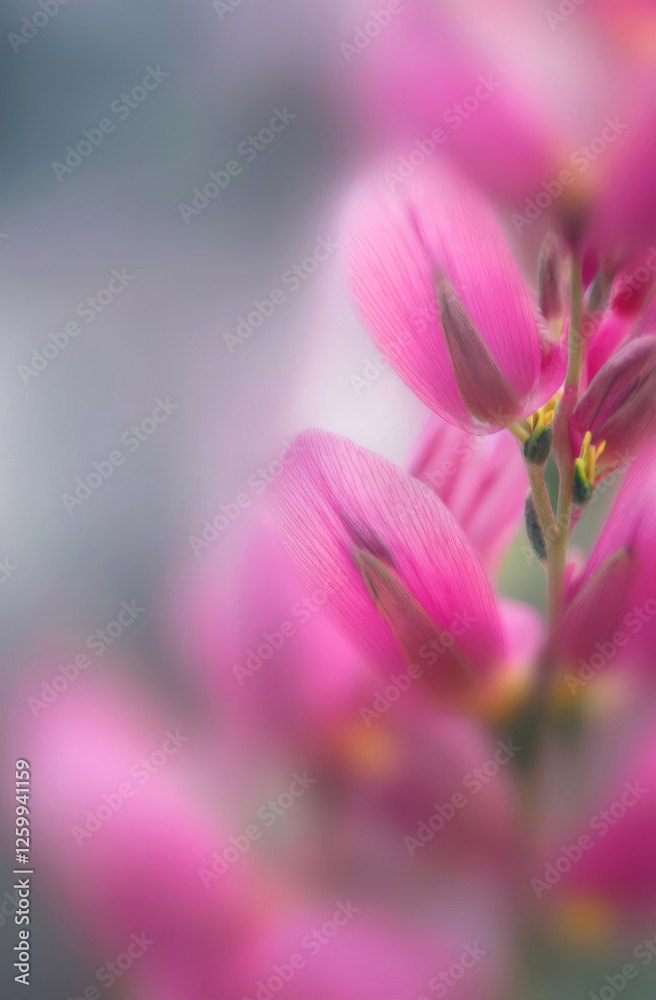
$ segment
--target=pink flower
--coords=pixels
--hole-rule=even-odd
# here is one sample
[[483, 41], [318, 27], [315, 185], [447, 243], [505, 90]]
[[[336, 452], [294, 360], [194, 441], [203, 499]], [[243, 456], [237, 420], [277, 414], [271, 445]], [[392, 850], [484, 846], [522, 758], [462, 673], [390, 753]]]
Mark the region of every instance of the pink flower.
[[[251, 978], [245, 992], [249, 998], [267, 998], [272, 991], [266, 985], [270, 979], [274, 989], [281, 979], [274, 969], [291, 970], [279, 995], [285, 1000], [322, 1000], [411, 998], [440, 997], [442, 989], [448, 989], [454, 1000], [493, 1000], [508, 993], [511, 964], [507, 932], [511, 921], [506, 907], [480, 882], [467, 898], [468, 908], [444, 886], [422, 911], [410, 911], [411, 902], [406, 894], [403, 906], [381, 907], [380, 903], [365, 905], [355, 893], [330, 901], [312, 901], [295, 913], [280, 912], [276, 926], [251, 969]], [[341, 926], [324, 938], [315, 932], [331, 920], [336, 911]], [[291, 955], [304, 958], [292, 969], [289, 964]]]
[[273, 492], [280, 534], [305, 584], [328, 592], [327, 609], [366, 656], [394, 672], [416, 662], [428, 687], [439, 697], [458, 697], [470, 692], [476, 681], [489, 676], [500, 661], [502, 642], [498, 615], [488, 581], [469, 543], [451, 515], [435, 494], [384, 459], [326, 431], [310, 430], [294, 441]]
[[608, 161], [604, 164], [602, 194], [596, 199], [586, 238], [592, 245], [620, 260], [635, 260], [637, 254], [645, 251], [656, 235], [656, 192], [654, 187], [652, 166], [656, 152], [656, 103], [653, 98], [655, 78], [651, 75], [639, 80], [634, 99], [639, 108], [636, 112], [632, 107], [631, 119], [617, 119], [626, 137], [620, 133], [620, 141], [609, 153]]
[[581, 679], [586, 682], [594, 677], [597, 671], [610, 665], [627, 664], [650, 666], [653, 660], [653, 644], [656, 633], [656, 538], [653, 529], [653, 506], [656, 493], [655, 453], [652, 447], [643, 452], [630, 470], [597, 543], [582, 573], [571, 584], [568, 596], [569, 606], [561, 637], [566, 662], [578, 665], [583, 672]]
[[652, 436], [656, 427], [656, 336], [644, 336], [630, 342], [614, 353], [593, 378], [574, 410], [570, 423], [573, 453], [578, 455], [585, 436], [589, 431], [592, 446], [598, 449], [603, 445], [603, 465], [609, 469], [624, 461]]
[[[594, 846], [584, 854], [572, 874], [571, 887], [592, 894], [633, 913], [642, 909], [647, 914], [652, 914], [656, 898], [656, 854], [653, 847], [656, 834], [656, 792], [654, 788], [654, 777], [656, 773], [656, 743], [653, 737], [653, 717], [648, 719], [646, 732], [641, 732], [636, 746], [631, 747], [631, 741], [627, 739], [630, 749], [622, 754], [624, 748], [616, 742], [612, 749], [612, 760], [621, 755], [621, 767], [614, 766], [604, 782], [603, 795], [598, 792], [595, 811]], [[636, 728], [637, 707], [633, 705], [632, 731]]]
[[[248, 749], [253, 758], [243, 765], [250, 769], [264, 749], [312, 733], [338, 712], [367, 671], [357, 653], [323, 612], [328, 595], [321, 589], [305, 587], [294, 570], [276, 532], [269, 509], [263, 501], [254, 506], [222, 542], [194, 556], [175, 578], [165, 615], [168, 634], [215, 709], [220, 733], [231, 742], [231, 771], [242, 774], [237, 762]], [[245, 732], [251, 733], [249, 742], [242, 739]]]
[[501, 559], [521, 523], [527, 486], [527, 476], [519, 447], [510, 434], [476, 437], [434, 416], [430, 420], [416, 444], [408, 465], [409, 473], [429, 486], [449, 509], [463, 530], [489, 576], [496, 574]]
[[[133, 965], [128, 976], [135, 996], [197, 1000], [218, 1000], [228, 995], [240, 995], [240, 974], [246, 967], [255, 910], [245, 864], [204, 886], [200, 871], [211, 867], [213, 854], [225, 841], [197, 799], [199, 758], [194, 757], [193, 739], [184, 723], [178, 728], [157, 715], [142, 692], [126, 682], [109, 682], [89, 675], [78, 678], [59, 700], [26, 725], [13, 743], [22, 745], [42, 789], [31, 801], [36, 865], [51, 884], [59, 904], [78, 926], [99, 961], [107, 962], [132, 947]], [[143, 941], [143, 947], [132, 944], [134, 934]]]
[[[448, 157], [495, 196], [514, 201], [519, 193], [531, 194], [543, 179], [557, 171], [551, 136], [555, 129], [546, 127], [543, 102], [521, 90], [506, 72], [498, 72], [499, 59], [474, 45], [442, 5], [411, 3], [369, 44], [360, 37], [361, 50], [355, 56], [342, 46], [343, 53], [356, 80], [355, 93], [361, 104], [362, 129], [375, 133], [382, 145], [399, 145], [398, 169], [421, 166], [425, 160]], [[371, 5], [360, 0], [353, 5], [353, 24], [358, 27], [372, 19]]]
[[631, 326], [631, 318], [624, 313], [609, 311], [597, 321], [588, 316], [586, 324], [582, 326], [582, 336], [589, 339], [589, 344], [584, 363], [584, 378], [582, 378], [582, 388], [586, 387], [616, 350], [627, 335]]
[[[569, 871], [562, 870], [562, 883], [548, 890], [548, 896], [562, 893], [592, 901], [616, 923], [628, 918], [635, 927], [636, 920], [651, 919], [656, 901], [656, 854], [653, 847], [656, 830], [656, 791], [654, 785], [656, 770], [656, 742], [654, 738], [654, 714], [650, 702], [638, 687], [629, 699], [616, 698], [600, 712], [592, 712], [576, 758], [571, 760], [570, 787], [577, 792], [568, 801], [568, 807], [551, 826], [544, 862], [553, 864], [563, 851], [563, 844], [575, 848], [569, 853], [574, 862]], [[579, 857], [576, 852], [582, 836], [587, 837]]]
[[564, 379], [566, 359], [561, 345], [555, 340], [534, 307], [514, 259], [488, 206], [473, 193], [441, 173], [425, 170], [406, 183], [386, 186], [381, 180], [360, 190], [347, 215], [344, 239], [345, 268], [350, 295], [364, 323], [383, 354], [411, 388], [435, 413], [470, 432], [490, 433], [532, 413], [552, 396]]

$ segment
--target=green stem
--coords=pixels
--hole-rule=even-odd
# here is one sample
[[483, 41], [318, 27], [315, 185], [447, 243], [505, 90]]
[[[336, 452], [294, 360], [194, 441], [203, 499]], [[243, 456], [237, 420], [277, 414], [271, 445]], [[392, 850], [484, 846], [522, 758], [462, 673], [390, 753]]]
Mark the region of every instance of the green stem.
[[557, 556], [557, 548], [560, 541], [559, 532], [551, 503], [544, 479], [544, 470], [542, 466], [533, 465], [527, 462], [526, 466], [538, 518], [545, 542], [547, 554], [548, 610], [550, 623], [554, 625], [554, 617], [557, 611], [557, 601], [555, 604], [555, 595], [552, 591], [552, 582], [556, 576]]
[[572, 458], [568, 456], [561, 464], [560, 469], [559, 494], [556, 520], [558, 533], [554, 547], [552, 568], [549, 583], [552, 601], [551, 629], [555, 630], [559, 625], [561, 616], [564, 592], [564, 584], [567, 562], [572, 512], [572, 501], [574, 474], [574, 463]]
[[[571, 453], [566, 428], [562, 428], [564, 434], [556, 436], [556, 441], [565, 441], [557, 455], [559, 474], [559, 491], [557, 509], [555, 517], [544, 479], [543, 468], [526, 464], [537, 514], [545, 539], [547, 554], [547, 579], [549, 622], [549, 636], [537, 667], [534, 687], [525, 708], [524, 728], [529, 754], [521, 790], [522, 814], [526, 835], [533, 840], [537, 837], [541, 820], [540, 812], [544, 807], [544, 792], [546, 784], [546, 751], [549, 732], [549, 702], [552, 682], [557, 666], [558, 635], [564, 612], [564, 592], [572, 512], [572, 495], [574, 475], [574, 458]], [[581, 322], [583, 313], [583, 289], [580, 257], [574, 255], [570, 283], [569, 352], [563, 412], [555, 416], [566, 422], [578, 396], [582, 364]], [[521, 1000], [527, 995], [525, 982], [517, 984], [517, 997]], [[527, 906], [524, 917], [529, 918], [531, 906]]]
[[[558, 455], [559, 477], [559, 493], [556, 519], [557, 535], [554, 550], [553, 566], [550, 573], [549, 587], [553, 612], [551, 619], [552, 634], [559, 627], [562, 610], [563, 596], [572, 514], [572, 503], [574, 472], [574, 459], [568, 441], [563, 453]], [[577, 401], [581, 374], [583, 348], [581, 336], [581, 324], [584, 300], [582, 277], [582, 262], [580, 256], [575, 254], [572, 261], [570, 284], [570, 302], [568, 356], [568, 367], [565, 385], [568, 413], [572, 410]]]

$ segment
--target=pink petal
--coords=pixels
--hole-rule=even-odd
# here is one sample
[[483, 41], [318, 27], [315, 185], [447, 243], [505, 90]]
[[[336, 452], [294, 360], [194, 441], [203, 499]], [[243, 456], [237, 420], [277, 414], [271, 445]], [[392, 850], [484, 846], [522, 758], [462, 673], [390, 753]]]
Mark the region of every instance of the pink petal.
[[656, 104], [653, 99], [653, 79], [643, 79], [641, 90], [636, 92], [630, 119], [617, 115], [616, 143], [610, 146], [604, 166], [604, 195], [598, 200], [589, 228], [589, 242], [604, 251], [629, 260], [634, 259], [636, 254], [645, 251], [656, 235], [656, 189], [653, 183], [653, 163], [656, 156]]
[[222, 734], [244, 750], [243, 732], [250, 732], [254, 754], [261, 754], [263, 748], [312, 732], [342, 707], [359, 681], [369, 673], [356, 651], [324, 613], [325, 593], [305, 586], [298, 578], [280, 541], [266, 503], [262, 500], [232, 527], [226, 537], [198, 553], [176, 574], [165, 612], [166, 632], [190, 671], [198, 677], [216, 712]]
[[[492, 593], [478, 560], [451, 514], [429, 490], [384, 459], [344, 439], [323, 431], [309, 430], [297, 437], [274, 488], [274, 508], [283, 540], [302, 579], [312, 588], [321, 587], [329, 594], [327, 609], [368, 657], [394, 671], [403, 667], [401, 648], [392, 629], [379, 610], [353, 557], [356, 547], [371, 553], [378, 544], [378, 556], [387, 553], [386, 563], [412, 603], [455, 643], [437, 651], [426, 646], [430, 632], [417, 650], [427, 683], [436, 689], [452, 685], [453, 654], [485, 676], [498, 661], [501, 645], [499, 622]], [[418, 619], [411, 608], [405, 628], [416, 630]], [[399, 630], [404, 628], [399, 606]]]
[[474, 436], [434, 416], [429, 420], [412, 453], [408, 467], [409, 473], [429, 486], [449, 509], [464, 532], [489, 576], [495, 575], [504, 553], [521, 524], [527, 487], [527, 476], [519, 447], [514, 437], [503, 432], [492, 436]]
[[[344, 240], [345, 269], [351, 297], [373, 339], [404, 380], [430, 408], [454, 424], [486, 433], [530, 412], [550, 397], [536, 400], [536, 393], [548, 391], [562, 379], [562, 348], [546, 335], [546, 323], [539, 321], [516, 264], [487, 205], [463, 185], [435, 170], [422, 170], [403, 183], [386, 184], [381, 178], [360, 190], [347, 213]], [[481, 343], [479, 352], [465, 351], [478, 373], [456, 367], [443, 328], [435, 284], [447, 281]], [[467, 402], [478, 396], [481, 404], [470, 414], [457, 383], [467, 379]], [[486, 374], [485, 350], [498, 371], [492, 383]], [[493, 386], [505, 379], [509, 391], [499, 393]]]
[[[656, 903], [656, 853], [653, 846], [656, 833], [656, 795], [654, 781], [656, 774], [656, 745], [653, 733], [654, 717], [643, 713], [633, 704], [630, 716], [622, 720], [626, 729], [614, 732], [611, 746], [598, 739], [589, 748], [588, 777], [601, 784], [595, 791], [594, 801], [586, 802], [587, 817], [597, 817], [593, 831], [587, 824], [586, 832], [591, 833], [594, 843], [573, 868], [566, 886], [601, 898], [612, 906], [624, 908], [633, 919], [638, 915], [650, 915]], [[566, 842], [574, 844], [577, 836], [575, 832]], [[606, 810], [606, 817], [599, 815], [600, 810]], [[611, 821], [606, 823], [609, 809]]]
[[624, 460], [653, 436], [656, 430], [656, 336], [645, 336], [629, 342], [609, 359], [595, 376], [579, 401], [572, 416], [571, 425], [574, 447], [590, 430], [594, 446], [606, 441], [603, 463]]
[[[544, 107], [521, 91], [507, 74], [490, 73], [489, 52], [478, 51], [456, 26], [443, 5], [411, 3], [369, 45], [363, 46], [348, 67], [356, 77], [355, 93], [362, 101], [363, 128], [375, 132], [385, 148], [401, 143], [400, 155], [416, 160], [447, 157], [472, 175], [486, 192], [514, 202], [534, 192], [544, 178], [553, 175], [555, 129], [546, 128]], [[371, 3], [359, 1], [354, 6], [354, 24], [360, 25], [371, 19]], [[462, 116], [462, 102], [467, 99], [478, 104], [473, 114]]]
[[[388, 909], [352, 896], [327, 899], [290, 914], [279, 913], [276, 928], [253, 968], [247, 997], [267, 999], [268, 993], [257, 989], [258, 982], [267, 982], [274, 974], [275, 965], [289, 967], [290, 956], [299, 955], [303, 960], [280, 992], [282, 1000], [385, 1000], [400, 998], [409, 1000], [440, 995], [429, 984], [444, 985], [444, 979], [437, 979], [464, 956], [463, 968], [470, 966], [460, 982], [454, 983], [453, 1000], [490, 1000], [507, 994], [510, 964], [510, 917], [507, 906], [486, 887], [479, 885], [476, 899], [469, 898], [465, 907], [462, 898], [447, 898], [438, 891], [436, 900], [422, 911], [414, 912], [408, 905]], [[324, 947], [317, 947], [312, 934], [331, 919], [340, 902], [348, 914], [348, 903], [354, 906], [349, 920], [337, 909], [338, 917], [343, 925]]]
[[518, 675], [528, 675], [534, 666], [546, 640], [546, 625], [543, 617], [535, 608], [522, 602], [505, 598], [499, 601], [499, 608], [505, 640], [505, 660], [507, 669]]
[[[199, 875], [223, 840], [198, 798], [198, 766], [189, 729], [158, 716], [149, 697], [129, 684], [88, 674], [78, 677], [56, 702], [30, 721], [23, 720], [11, 743], [22, 746], [33, 767], [36, 793], [30, 803], [35, 846], [35, 866], [48, 881], [57, 903], [101, 964], [125, 951], [133, 934], [146, 934], [151, 943], [130, 971], [129, 980], [135, 996], [156, 996], [162, 1000], [217, 1000], [239, 989], [235, 974], [250, 939], [249, 888], [244, 865], [205, 887]], [[144, 769], [143, 759], [174, 745], [167, 736], [186, 738], [155, 774]]]
[[[570, 609], [564, 624], [562, 643], [567, 660], [579, 666], [589, 665], [593, 654], [600, 669], [624, 663], [643, 664], [653, 671], [653, 646], [656, 630], [656, 534], [653, 515], [653, 499], [656, 494], [655, 452], [653, 446], [643, 452], [633, 464], [587, 564], [570, 589], [569, 598]], [[623, 637], [616, 641], [619, 631]]]
[[586, 387], [616, 350], [630, 329], [630, 320], [626, 315], [609, 312], [603, 318], [593, 333], [585, 360], [585, 377], [582, 383], [582, 388]]

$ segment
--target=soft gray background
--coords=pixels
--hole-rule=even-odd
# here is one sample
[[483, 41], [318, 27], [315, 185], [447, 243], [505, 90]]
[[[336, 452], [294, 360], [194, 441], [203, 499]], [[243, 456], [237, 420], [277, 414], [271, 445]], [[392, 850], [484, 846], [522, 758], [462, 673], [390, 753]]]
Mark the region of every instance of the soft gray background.
[[[312, 251], [317, 237], [330, 233], [332, 203], [351, 153], [330, 86], [339, 39], [338, 5], [246, 0], [222, 21], [209, 2], [72, 0], [16, 53], [6, 36], [40, 8], [34, 3], [5, 0], [0, 17], [0, 60], [3, 100], [0, 268], [5, 331], [0, 368], [1, 434], [0, 555], [18, 568], [0, 588], [3, 660], [10, 675], [19, 670], [25, 652], [75, 630], [85, 635], [113, 619], [121, 600], [135, 598], [147, 608], [128, 638], [163, 686], [180, 684], [157, 625], [161, 589], [203, 518], [231, 500], [248, 474], [277, 455], [295, 424], [288, 404], [296, 383], [297, 353], [308, 344], [304, 317], [323, 277], [299, 290], [255, 336], [231, 356], [222, 338], [252, 302], [279, 283], [282, 272]], [[69, 951], [59, 933], [57, 906], [35, 878], [31, 998], [76, 997], [93, 979], [94, 968]], [[286, 106], [297, 117], [192, 224], [185, 226], [177, 206], [234, 156], [239, 143], [268, 123], [273, 108]], [[60, 496], [118, 446], [121, 433], [151, 412], [157, 397], [169, 395], [180, 407], [84, 505], [67, 514]], [[112, 269], [125, 266], [136, 279], [39, 375], [25, 386], [16, 368], [74, 315], [78, 302], [105, 286]], [[112, 101], [141, 81], [148, 63], [171, 74], [122, 122], [87, 159], [60, 183], [50, 165], [106, 115]], [[2, 920], [2, 996], [26, 995], [13, 984], [14, 921]], [[6, 864], [0, 894], [12, 884]]]

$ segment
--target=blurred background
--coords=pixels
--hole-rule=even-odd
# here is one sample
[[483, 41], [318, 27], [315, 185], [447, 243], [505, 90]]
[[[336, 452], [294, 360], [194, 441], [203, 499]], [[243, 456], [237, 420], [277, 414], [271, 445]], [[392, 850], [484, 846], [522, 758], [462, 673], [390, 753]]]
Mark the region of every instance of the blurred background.
[[[5, 323], [0, 370], [3, 755], [2, 996], [24, 995], [14, 981], [13, 768], [20, 757], [31, 762], [34, 853], [31, 932], [33, 998], [86, 997], [183, 998], [251, 996], [299, 947], [299, 941], [351, 903], [362, 910], [331, 945], [321, 943], [280, 995], [348, 997], [439, 996], [430, 979], [487, 933], [488, 965], [468, 981], [472, 996], [503, 996], [490, 984], [507, 957], [506, 906], [489, 864], [509, 846], [491, 836], [482, 871], [466, 852], [505, 809], [502, 792], [475, 808], [452, 838], [449, 868], [439, 854], [418, 864], [403, 847], [403, 835], [489, 753], [465, 727], [444, 737], [430, 722], [416, 735], [423, 707], [410, 699], [384, 731], [363, 730], [358, 709], [371, 703], [381, 682], [324, 622], [318, 599], [268, 672], [256, 650], [265, 633], [275, 637], [305, 594], [275, 548], [264, 503], [276, 464], [295, 434], [306, 426], [327, 427], [402, 463], [429, 414], [389, 367], [376, 364], [377, 352], [348, 305], [339, 266], [339, 220], [346, 191], [368, 163], [409, 151], [486, 73], [530, 90], [537, 129], [557, 119], [568, 152], [596, 135], [605, 118], [629, 108], [627, 79], [637, 65], [650, 72], [655, 32], [589, 0], [552, 25], [546, 3], [415, 3], [437, 18], [436, 47], [417, 52], [433, 102], [423, 111], [387, 99], [402, 93], [409, 67], [393, 53], [411, 4], [391, 13], [389, 26], [360, 50], [355, 33], [387, 4], [376, 2], [117, 0], [5, 0], [1, 14], [3, 100], [0, 266]], [[501, 592], [543, 608], [543, 581], [517, 538], [501, 570]], [[498, 197], [499, 218], [530, 282], [547, 218], [518, 234], [510, 216], [530, 193], [518, 188], [516, 200]], [[454, 81], [443, 65], [446, 23], [473, 53]], [[145, 932], [157, 943], [130, 952], [129, 967], [99, 979], [97, 972]], [[224, 877], [215, 855], [233, 847], [239, 858]], [[606, 498], [579, 539], [587, 545]], [[243, 833], [255, 822], [262, 828], [261, 843]], [[420, 778], [423, 761], [447, 761]], [[456, 161], [470, 156], [453, 138]], [[576, 996], [604, 981], [591, 976]], [[90, 818], [104, 802], [109, 818]], [[247, 838], [243, 852], [228, 837]]]

